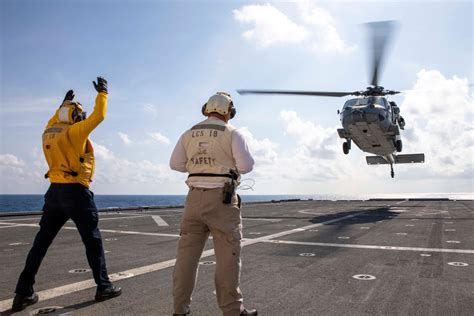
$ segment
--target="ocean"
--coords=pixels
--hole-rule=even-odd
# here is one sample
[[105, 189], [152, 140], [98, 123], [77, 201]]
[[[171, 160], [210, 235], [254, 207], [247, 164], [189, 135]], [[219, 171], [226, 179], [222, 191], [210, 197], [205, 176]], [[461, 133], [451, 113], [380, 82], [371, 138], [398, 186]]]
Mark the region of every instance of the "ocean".
[[[276, 200], [298, 199], [305, 200], [311, 199], [316, 200], [365, 200], [371, 198], [446, 198], [462, 200], [463, 199], [474, 199], [474, 193], [428, 193], [406, 194], [401, 193], [399, 194], [355, 195], [332, 195], [328, 194], [312, 195], [241, 195], [243, 202], [260, 202]], [[186, 195], [95, 195], [95, 200], [96, 204], [99, 209], [115, 208], [161, 206], [169, 206], [184, 205]], [[41, 211], [43, 204], [43, 195], [36, 194], [32, 195], [9, 194], [5, 195], [0, 194], [0, 213], [11, 212], [22, 212]]]
[[[96, 204], [99, 209], [133, 207], [160, 206], [169, 206], [184, 205], [186, 195], [95, 195], [94, 197]], [[41, 211], [43, 205], [44, 199], [43, 195], [25, 195], [10, 194], [6, 195], [0, 195], [0, 213], [9, 212], [20, 212]], [[242, 195], [243, 202], [254, 202], [289, 199], [323, 199], [323, 196], [301, 195]]]

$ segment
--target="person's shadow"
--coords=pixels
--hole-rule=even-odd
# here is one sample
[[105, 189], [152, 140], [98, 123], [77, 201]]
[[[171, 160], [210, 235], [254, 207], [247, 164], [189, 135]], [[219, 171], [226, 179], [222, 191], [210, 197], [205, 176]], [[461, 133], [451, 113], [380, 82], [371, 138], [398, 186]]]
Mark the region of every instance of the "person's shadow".
[[58, 308], [51, 307], [35, 308], [34, 305], [22, 311], [18, 312], [12, 312], [11, 309], [4, 312], [0, 313], [1, 316], [12, 315], [22, 315], [28, 310], [35, 309], [39, 309], [38, 315], [48, 315], [52, 316], [67, 315], [67, 314], [98, 303], [94, 300], [84, 302]]

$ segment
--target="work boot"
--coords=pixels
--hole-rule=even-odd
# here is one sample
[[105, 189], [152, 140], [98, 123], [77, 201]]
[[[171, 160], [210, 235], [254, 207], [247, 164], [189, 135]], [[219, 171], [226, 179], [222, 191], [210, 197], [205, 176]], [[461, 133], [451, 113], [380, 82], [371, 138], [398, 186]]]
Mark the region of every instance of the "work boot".
[[12, 312], [17, 312], [25, 309], [27, 306], [32, 305], [38, 302], [38, 296], [35, 292], [30, 296], [26, 296], [18, 294], [16, 294], [13, 301], [12, 308], [11, 307]]
[[95, 301], [100, 302], [104, 301], [108, 299], [116, 297], [121, 295], [122, 289], [119, 287], [114, 285], [110, 285], [110, 286], [102, 290], [97, 290], [96, 293], [95, 297]]
[[181, 314], [173, 313], [173, 316], [183, 316], [190, 315], [190, 314], [189, 310], [187, 313]]
[[255, 309], [245, 309], [239, 314], [242, 316], [257, 316], [258, 314], [257, 310]]

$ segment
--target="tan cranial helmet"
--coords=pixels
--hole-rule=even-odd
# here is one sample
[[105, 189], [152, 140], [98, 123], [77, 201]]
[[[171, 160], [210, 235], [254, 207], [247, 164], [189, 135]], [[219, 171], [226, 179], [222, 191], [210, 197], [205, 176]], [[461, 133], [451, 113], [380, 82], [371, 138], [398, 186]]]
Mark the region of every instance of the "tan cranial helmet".
[[230, 113], [230, 118], [234, 117], [236, 113], [230, 94], [223, 92], [218, 92], [210, 97], [208, 101], [202, 108], [202, 114], [206, 116], [211, 113], [215, 112], [225, 116]]
[[86, 118], [86, 113], [83, 109], [82, 105], [78, 102], [66, 100], [67, 101], [64, 101], [59, 110], [58, 117], [59, 115], [59, 121], [64, 123], [73, 124], [83, 120]]

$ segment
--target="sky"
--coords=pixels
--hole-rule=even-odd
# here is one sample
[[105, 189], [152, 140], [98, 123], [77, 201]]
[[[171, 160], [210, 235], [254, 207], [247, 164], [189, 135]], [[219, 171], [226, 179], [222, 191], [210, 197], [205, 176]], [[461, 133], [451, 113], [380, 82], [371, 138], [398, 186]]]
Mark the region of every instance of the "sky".
[[[60, 104], [67, 90], [74, 89], [77, 100], [91, 113], [96, 93], [91, 82], [100, 74], [109, 81], [108, 116], [91, 135], [96, 155], [96, 175], [91, 188], [96, 194], [186, 194], [186, 175], [169, 169], [169, 158], [176, 142], [184, 131], [203, 119], [200, 108], [216, 91], [226, 91], [232, 95], [238, 115], [230, 122], [244, 134], [256, 163], [252, 172], [243, 176], [242, 194], [318, 194], [379, 196], [385, 194], [474, 193], [473, 14], [473, 1], [211, 1], [1, 0], [0, 5], [0, 81], [0, 194], [43, 194], [49, 184], [43, 176], [48, 169], [42, 152], [41, 137], [45, 124]], [[399, 104], [407, 125], [402, 133], [403, 153], [425, 153], [426, 164], [395, 165], [395, 178], [391, 179], [389, 166], [368, 166], [365, 161], [366, 154], [354, 146], [349, 155], [342, 153], [342, 141], [336, 133], [341, 124], [337, 112], [348, 98], [289, 96], [239, 96], [236, 89], [269, 89], [335, 91], [361, 91], [370, 84], [367, 28], [364, 23], [383, 20], [397, 20], [397, 28], [389, 47], [379, 81], [387, 89], [409, 91], [390, 98]]]

